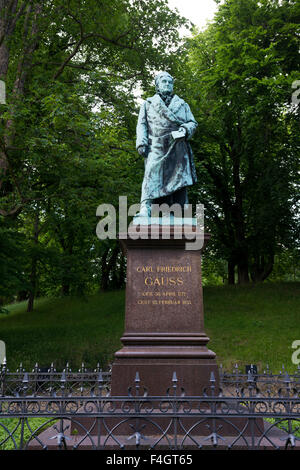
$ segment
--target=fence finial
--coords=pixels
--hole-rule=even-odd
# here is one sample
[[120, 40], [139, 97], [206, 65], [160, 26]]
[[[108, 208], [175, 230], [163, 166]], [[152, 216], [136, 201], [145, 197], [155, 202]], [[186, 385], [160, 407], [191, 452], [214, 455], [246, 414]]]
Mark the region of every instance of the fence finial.
[[23, 383], [28, 383], [29, 382], [28, 373], [26, 372], [25, 371], [24, 376], [22, 382]]
[[291, 382], [290, 376], [289, 375], [287, 371], [286, 371], [284, 379], [284, 383], [286, 384], [290, 384]]

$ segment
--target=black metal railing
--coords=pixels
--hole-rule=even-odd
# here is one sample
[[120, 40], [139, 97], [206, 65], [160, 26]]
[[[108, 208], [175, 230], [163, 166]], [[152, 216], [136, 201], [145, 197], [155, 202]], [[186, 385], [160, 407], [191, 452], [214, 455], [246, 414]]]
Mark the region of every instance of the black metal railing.
[[46, 370], [36, 367], [30, 372], [25, 371], [21, 365], [16, 372], [10, 372], [4, 364], [0, 369], [0, 449], [165, 449], [178, 450], [201, 449], [300, 449], [300, 369], [290, 375], [284, 370], [276, 375], [267, 369], [261, 373], [250, 369], [247, 374], [240, 371], [237, 366], [230, 374], [220, 368], [218, 381], [212, 372], [209, 383], [199, 392], [199, 396], [185, 396], [184, 390], [178, 387], [176, 371], [166, 385], [166, 394], [162, 396], [149, 396], [146, 389], [142, 387], [138, 371], [126, 396], [110, 396], [110, 371], [103, 372], [98, 365], [94, 370], [87, 370], [83, 364], [79, 371], [72, 371], [68, 364], [62, 372], [57, 372], [53, 365]]

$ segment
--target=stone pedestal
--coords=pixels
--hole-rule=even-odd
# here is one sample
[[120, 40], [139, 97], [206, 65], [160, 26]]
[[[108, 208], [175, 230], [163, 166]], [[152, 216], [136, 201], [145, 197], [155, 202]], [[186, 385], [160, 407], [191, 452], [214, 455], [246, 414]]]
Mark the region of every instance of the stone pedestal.
[[[204, 387], [209, 386], [210, 375], [213, 371], [218, 383], [218, 372], [214, 353], [207, 348], [208, 338], [204, 330], [203, 302], [201, 272], [201, 250], [187, 249], [187, 243], [191, 244], [191, 237], [197, 235], [197, 241], [201, 234], [194, 225], [165, 227], [153, 226], [140, 226], [140, 238], [133, 240], [131, 234], [120, 234], [120, 241], [127, 258], [127, 271], [125, 329], [122, 339], [123, 348], [115, 353], [115, 359], [112, 368], [111, 396], [127, 395], [129, 386], [133, 384], [137, 371], [141, 381], [140, 386], [146, 388], [149, 395], [164, 395], [171, 384], [173, 373], [176, 372], [179, 387], [184, 388], [186, 395], [193, 396], [202, 395]], [[204, 243], [208, 241], [209, 235], [205, 234]], [[169, 239], [164, 237], [170, 233]]]
[[[191, 237], [197, 228], [191, 224], [189, 227], [175, 226], [168, 227], [156, 226], [140, 226], [140, 238], [133, 239], [131, 234], [120, 234], [120, 241], [127, 258], [127, 269], [125, 331], [121, 339], [124, 347], [115, 353], [111, 379], [111, 397], [123, 397], [112, 415], [105, 418], [105, 431], [119, 440], [123, 437], [126, 443], [138, 429], [142, 429], [149, 442], [154, 442], [169, 433], [175, 433], [174, 424], [170, 424], [170, 419], [161, 409], [161, 404], [169, 389], [170, 396], [174, 394], [176, 384], [176, 396], [180, 395], [183, 388], [186, 397], [202, 397], [206, 388], [211, 386], [210, 378], [213, 371], [215, 379], [214, 390], [218, 394], [219, 377], [215, 354], [206, 347], [209, 340], [204, 330], [203, 302], [201, 272], [201, 259], [202, 249], [195, 250], [187, 249], [187, 243], [191, 243]], [[181, 422], [177, 422], [177, 434], [184, 438], [188, 428], [190, 436], [215, 436], [214, 429], [215, 424], [221, 436], [238, 436], [242, 433], [246, 436], [252, 434], [246, 418], [234, 416], [234, 409], [230, 414], [230, 422], [221, 415], [219, 420], [191, 413], [183, 417]], [[150, 401], [154, 407], [153, 412], [143, 418], [124, 413], [124, 405], [130, 387], [133, 396], [143, 396], [145, 387]], [[90, 430], [89, 435], [96, 431], [96, 418], [77, 418], [71, 427], [71, 431], [76, 428], [80, 434], [84, 434], [83, 429]], [[254, 436], [258, 435], [263, 426], [262, 418], [255, 421]], [[204, 237], [204, 247], [209, 238], [207, 233]], [[202, 413], [207, 405], [207, 411], [210, 404], [202, 404]], [[171, 382], [176, 371], [177, 382]], [[169, 229], [170, 234], [169, 238], [163, 238]], [[134, 383], [138, 371], [139, 381]], [[208, 390], [207, 394], [212, 396], [212, 390]]]

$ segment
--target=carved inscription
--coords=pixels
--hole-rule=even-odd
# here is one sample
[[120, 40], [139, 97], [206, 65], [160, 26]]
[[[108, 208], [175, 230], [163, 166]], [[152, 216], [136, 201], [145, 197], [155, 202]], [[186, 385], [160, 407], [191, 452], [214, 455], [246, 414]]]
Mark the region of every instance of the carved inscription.
[[155, 306], [162, 305], [191, 305], [192, 301], [187, 298], [187, 293], [185, 290], [185, 283], [187, 283], [187, 279], [186, 274], [192, 272], [192, 269], [190, 265], [182, 266], [167, 265], [165, 266], [159, 265], [151, 266], [138, 266], [135, 270], [143, 276], [143, 285], [146, 288], [138, 293], [137, 303], [140, 305], [151, 305]]

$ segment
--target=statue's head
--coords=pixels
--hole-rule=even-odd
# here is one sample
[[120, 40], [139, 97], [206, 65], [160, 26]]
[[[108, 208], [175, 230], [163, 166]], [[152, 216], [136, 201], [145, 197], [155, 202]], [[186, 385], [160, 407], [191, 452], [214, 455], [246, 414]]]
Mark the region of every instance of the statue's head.
[[174, 85], [174, 80], [172, 76], [167, 72], [164, 71], [157, 74], [155, 78], [156, 91], [161, 93], [164, 95], [172, 94]]

